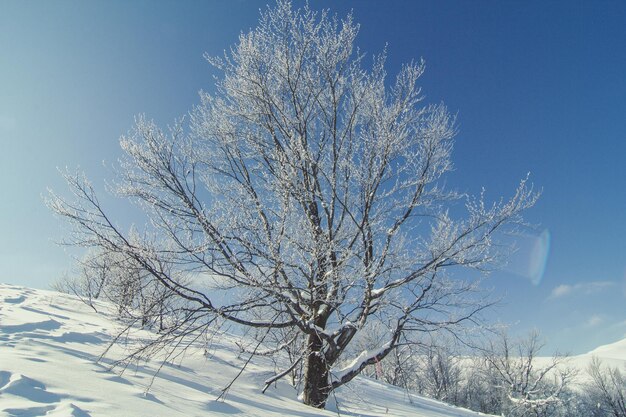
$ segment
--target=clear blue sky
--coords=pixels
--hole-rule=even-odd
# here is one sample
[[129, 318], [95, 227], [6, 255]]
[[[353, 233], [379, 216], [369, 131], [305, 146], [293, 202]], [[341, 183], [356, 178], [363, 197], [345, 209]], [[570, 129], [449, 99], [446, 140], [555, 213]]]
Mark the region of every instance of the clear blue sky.
[[[537, 327], [548, 338], [548, 348], [577, 353], [622, 338], [626, 333], [626, 94], [626, 1], [589, 2], [417, 1], [378, 2], [362, 1], [312, 2], [313, 8], [330, 7], [341, 16], [352, 10], [361, 27], [358, 45], [367, 52], [379, 52], [388, 42], [389, 72], [394, 74], [401, 63], [424, 56], [428, 67], [422, 83], [428, 102], [444, 101], [452, 112], [458, 112], [459, 129], [454, 158], [456, 169], [448, 181], [459, 190], [476, 192], [484, 185], [489, 196], [507, 195], [528, 171], [534, 183], [544, 190], [542, 199], [527, 218], [551, 234], [551, 246], [543, 279], [535, 284], [515, 273], [494, 273], [489, 282], [498, 294], [504, 294], [503, 305], [492, 314], [512, 324], [515, 332]], [[81, 166], [99, 188], [110, 174], [109, 165], [120, 155], [118, 137], [130, 128], [135, 114], [145, 113], [164, 125], [188, 111], [198, 100], [198, 89], [212, 90], [212, 70], [202, 57], [204, 52], [215, 55], [236, 42], [239, 32], [255, 26], [259, 8], [268, 3], [248, 1], [1, 1], [0, 8], [0, 281], [45, 289], [69, 267], [68, 254], [53, 242], [63, 235], [63, 227], [41, 202], [47, 187], [60, 191], [66, 190], [55, 168]]]

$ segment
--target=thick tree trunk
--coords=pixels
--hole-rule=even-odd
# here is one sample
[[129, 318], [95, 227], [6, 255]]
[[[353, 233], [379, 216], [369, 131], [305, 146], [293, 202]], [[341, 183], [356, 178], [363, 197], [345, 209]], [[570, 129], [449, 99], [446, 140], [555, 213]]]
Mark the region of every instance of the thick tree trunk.
[[318, 408], [324, 408], [328, 397], [332, 389], [329, 380], [329, 376], [328, 367], [322, 349], [323, 344], [321, 339], [316, 335], [309, 335], [308, 342], [308, 354], [305, 359], [304, 380], [303, 402], [308, 405]]

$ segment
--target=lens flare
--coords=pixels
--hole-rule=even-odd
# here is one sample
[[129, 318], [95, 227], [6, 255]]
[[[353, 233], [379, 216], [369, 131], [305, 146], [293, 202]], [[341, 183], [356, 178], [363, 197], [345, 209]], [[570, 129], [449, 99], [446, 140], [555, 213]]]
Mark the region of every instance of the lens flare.
[[533, 285], [539, 285], [543, 277], [545, 270], [549, 254], [551, 237], [549, 230], [545, 229], [539, 235], [530, 235], [516, 236], [514, 244], [516, 248], [515, 252], [511, 257], [508, 264], [505, 268], [506, 271], [525, 278], [529, 279]]
[[546, 228], [540, 235], [536, 237], [534, 244], [532, 248], [529, 263], [529, 277], [534, 285], [538, 285], [541, 281], [543, 277], [549, 254], [551, 237], [549, 232]]

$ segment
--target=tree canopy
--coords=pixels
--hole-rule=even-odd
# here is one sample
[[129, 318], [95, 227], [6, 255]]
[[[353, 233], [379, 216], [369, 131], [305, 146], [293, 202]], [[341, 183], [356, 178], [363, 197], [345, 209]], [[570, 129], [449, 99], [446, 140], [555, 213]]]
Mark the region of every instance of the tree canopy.
[[[343, 19], [305, 7], [295, 10], [289, 1], [281, 1], [262, 12], [258, 26], [239, 37], [239, 42], [221, 57], [206, 57], [221, 72], [214, 93], [200, 92], [201, 102], [185, 118], [166, 130], [144, 117], [138, 117], [134, 128], [120, 140], [124, 155], [117, 170], [115, 193], [139, 205], [146, 217], [146, 229], [124, 231], [108, 216], [90, 183], [80, 174], [65, 175], [77, 199], [69, 200], [52, 195], [50, 206], [74, 225], [73, 243], [124, 256], [143, 269], [151, 280], [182, 301], [176, 324], [179, 333], [207, 330], [215, 318], [285, 336], [275, 347], [300, 339], [306, 347], [287, 370], [303, 362], [302, 386], [304, 403], [323, 408], [331, 391], [352, 379], [366, 366], [381, 360], [397, 346], [414, 341], [417, 334], [445, 329], [454, 332], [489, 304], [473, 296], [478, 281], [448, 276], [451, 267], [485, 270], [497, 260], [497, 233], [521, 222], [521, 213], [535, 203], [537, 196], [523, 179], [511, 198], [488, 204], [482, 196], [470, 197], [445, 189], [443, 179], [452, 168], [451, 155], [456, 127], [444, 104], [424, 104], [418, 81], [425, 68], [423, 60], [406, 64], [392, 81], [385, 72], [385, 51], [370, 58], [354, 46], [359, 28], [350, 15]], [[373, 322], [386, 327], [387, 335], [376, 349], [352, 353], [348, 347]], [[465, 215], [449, 214], [454, 205], [465, 208]]]

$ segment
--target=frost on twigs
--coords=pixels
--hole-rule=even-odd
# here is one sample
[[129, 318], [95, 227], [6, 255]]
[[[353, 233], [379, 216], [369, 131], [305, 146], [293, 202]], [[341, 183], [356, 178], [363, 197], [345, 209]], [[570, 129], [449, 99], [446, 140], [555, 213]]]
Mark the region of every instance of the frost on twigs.
[[[201, 102], [185, 121], [163, 130], [144, 117], [137, 118], [135, 126], [121, 141], [124, 155], [119, 166], [116, 193], [140, 205], [146, 216], [147, 231], [132, 236], [112, 224], [88, 183], [81, 179], [67, 178], [78, 199], [70, 202], [52, 197], [51, 207], [76, 226], [77, 242], [123, 255], [184, 303], [184, 322], [202, 323], [208, 317], [217, 317], [224, 322], [262, 330], [265, 343], [284, 344], [277, 333], [305, 347], [302, 357], [292, 356], [290, 363], [302, 361], [301, 384], [304, 402], [322, 408], [330, 392], [419, 333], [446, 329], [453, 332], [466, 322], [476, 322], [478, 315], [489, 303], [473, 297], [476, 287], [471, 281], [459, 282], [447, 273], [452, 268], [484, 269], [494, 261], [496, 234], [521, 220], [521, 212], [535, 203], [536, 195], [523, 180], [512, 198], [489, 206], [483, 197], [468, 200], [465, 216], [450, 216], [447, 205], [458, 196], [442, 187], [442, 179], [452, 167], [451, 156], [455, 132], [454, 119], [443, 104], [426, 105], [417, 82], [425, 69], [423, 60], [404, 65], [393, 81], [387, 80], [384, 53], [369, 59], [353, 45], [359, 28], [349, 15], [343, 19], [308, 8], [293, 9], [289, 1], [282, 1], [262, 12], [258, 27], [243, 35], [224, 57], [207, 59], [222, 72], [214, 94], [201, 93]], [[373, 319], [387, 323], [390, 331], [378, 350], [357, 354], [356, 366], [339, 372], [339, 363], [350, 363], [345, 352], [353, 339]], [[188, 275], [211, 277], [228, 293], [223, 297], [180, 278]]]

